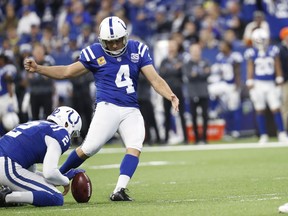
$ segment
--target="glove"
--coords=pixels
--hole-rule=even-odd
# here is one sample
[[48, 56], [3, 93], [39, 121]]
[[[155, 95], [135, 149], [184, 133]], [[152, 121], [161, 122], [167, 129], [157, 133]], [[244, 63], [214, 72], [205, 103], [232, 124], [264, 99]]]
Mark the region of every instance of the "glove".
[[64, 176], [66, 176], [70, 181], [77, 173], [84, 172], [86, 171], [84, 169], [70, 169], [69, 171], [64, 174]]

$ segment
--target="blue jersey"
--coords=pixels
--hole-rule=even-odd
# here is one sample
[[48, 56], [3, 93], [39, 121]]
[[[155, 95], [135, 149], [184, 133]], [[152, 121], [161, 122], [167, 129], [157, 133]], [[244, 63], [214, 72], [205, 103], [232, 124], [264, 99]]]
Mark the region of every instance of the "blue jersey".
[[10, 76], [12, 78], [14, 78], [16, 76], [17, 70], [16, 72], [16, 67], [14, 65], [10, 64], [9, 64], [7, 65], [6, 65], [0, 68], [0, 96], [8, 93], [7, 84], [7, 80], [6, 80], [7, 78], [5, 77]]
[[0, 152], [5, 156], [7, 156], [19, 164], [24, 168], [28, 168], [36, 163], [43, 163], [47, 148], [45, 140], [46, 135], [51, 137], [57, 140], [63, 152], [67, 151], [70, 145], [70, 140], [69, 135], [67, 131], [64, 127], [58, 125], [47, 121], [32, 121], [22, 124], [21, 124], [14, 129], [3, 136], [0, 140]]
[[224, 81], [230, 84], [234, 84], [235, 82], [235, 76], [234, 65], [236, 64], [240, 64], [243, 60], [243, 59], [242, 55], [238, 52], [232, 52], [230, 55], [226, 56], [222, 53], [219, 53], [216, 57], [216, 63], [218, 67], [218, 69]]
[[81, 52], [79, 60], [85, 67], [93, 73], [94, 78], [97, 91], [96, 96], [96, 103], [103, 101], [112, 103], [119, 106], [128, 107], [139, 107], [136, 90], [139, 73], [142, 67], [152, 64], [152, 60], [149, 54], [148, 47], [144, 44], [140, 42], [129, 39], [126, 51], [120, 57], [113, 57], [105, 53], [100, 44], [96, 43], [83, 49]]
[[264, 51], [260, 51], [254, 48], [249, 48], [245, 53], [245, 58], [247, 59], [251, 59], [254, 63], [254, 79], [259, 80], [274, 81], [275, 79], [275, 57], [279, 55], [279, 48], [276, 46], [270, 46]]

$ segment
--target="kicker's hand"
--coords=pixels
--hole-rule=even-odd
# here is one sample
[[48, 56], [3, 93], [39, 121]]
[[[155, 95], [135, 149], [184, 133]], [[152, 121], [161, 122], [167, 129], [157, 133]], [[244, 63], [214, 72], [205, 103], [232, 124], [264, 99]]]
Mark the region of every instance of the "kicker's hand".
[[175, 94], [172, 94], [171, 96], [171, 100], [172, 106], [176, 112], [179, 112], [179, 100]]
[[37, 71], [37, 66], [38, 66], [34, 59], [30, 58], [26, 58], [24, 61], [24, 67], [27, 72], [33, 73]]

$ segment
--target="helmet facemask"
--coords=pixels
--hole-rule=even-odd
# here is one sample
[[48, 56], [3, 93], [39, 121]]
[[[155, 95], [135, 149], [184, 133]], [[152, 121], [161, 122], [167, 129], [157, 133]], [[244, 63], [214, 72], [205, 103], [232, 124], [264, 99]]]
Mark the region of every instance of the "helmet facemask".
[[[103, 40], [99, 38], [99, 40], [101, 44], [102, 47], [107, 54], [112, 56], [117, 57], [123, 54], [125, 51], [127, 47], [127, 43], [128, 39], [127, 38], [129, 37], [125, 36], [124, 37], [117, 39], [113, 40]], [[117, 50], [113, 51], [109, 50], [108, 47], [107, 42], [110, 43], [108, 42], [118, 41], [114, 43], [119, 43], [118, 39], [119, 40], [121, 40], [121, 41], [123, 45], [123, 47]]]

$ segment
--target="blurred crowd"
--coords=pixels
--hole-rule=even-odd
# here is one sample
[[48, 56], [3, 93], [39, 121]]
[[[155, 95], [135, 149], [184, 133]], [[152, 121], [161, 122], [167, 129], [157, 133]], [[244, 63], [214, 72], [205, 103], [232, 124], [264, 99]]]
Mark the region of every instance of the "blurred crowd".
[[[97, 37], [99, 24], [105, 17], [113, 15], [117, 16], [126, 22], [131, 39], [136, 38], [144, 42], [148, 45], [156, 67], [161, 75], [169, 84], [181, 101], [179, 115], [171, 113], [171, 108], [170, 104], [155, 97], [149, 86], [145, 84], [145, 80], [139, 81], [139, 101], [146, 124], [146, 144], [173, 142], [171, 137], [180, 135], [180, 142], [208, 143], [209, 139], [207, 132], [210, 123], [216, 119], [224, 119], [225, 125], [224, 133], [236, 138], [240, 137], [242, 131], [251, 129], [257, 135], [257, 129], [251, 122], [254, 116], [247, 117], [250, 122], [245, 126], [243, 112], [252, 112], [246, 85], [246, 61], [244, 57], [245, 50], [252, 46], [251, 36], [253, 31], [258, 28], [264, 29], [269, 33], [270, 43], [280, 47], [287, 31], [281, 39], [280, 33], [283, 28], [288, 27], [288, 0], [176, 0], [63, 0], [9, 0], [0, 2], [0, 80], [4, 72], [9, 85], [7, 91], [2, 94], [9, 92], [8, 109], [17, 113], [20, 123], [28, 120], [45, 119], [55, 106], [68, 105], [76, 109], [82, 117], [84, 123], [81, 133], [84, 138], [87, 132], [93, 111], [95, 94], [95, 88], [92, 75], [73, 80], [58, 81], [52, 80], [37, 74], [27, 74], [23, 67], [23, 59], [27, 57], [34, 57], [39, 64], [54, 65], [68, 64], [77, 60], [80, 52], [85, 47], [99, 41]], [[227, 55], [231, 56], [232, 69], [228, 68], [224, 78], [219, 75], [219, 65]], [[288, 66], [283, 58], [282, 67], [284, 82], [288, 81]], [[223, 80], [229, 80], [229, 76], [233, 76], [233, 86], [223, 85]], [[287, 108], [282, 112], [285, 127], [288, 112]], [[191, 129], [187, 126], [201, 124], [201, 130], [194, 126], [191, 139]], [[9, 128], [9, 123], [3, 122], [2, 133]], [[0, 120], [6, 111], [1, 111], [0, 105]], [[0, 85], [0, 101], [2, 95]]]

